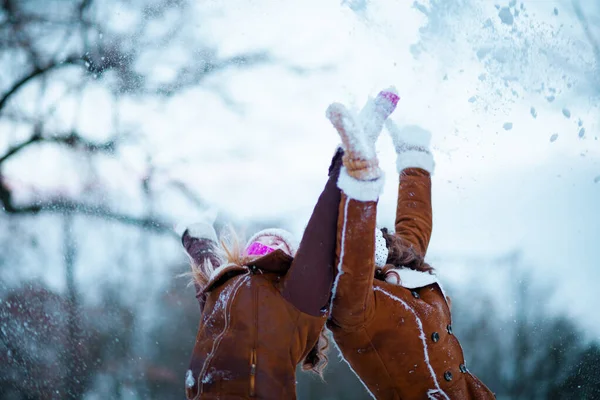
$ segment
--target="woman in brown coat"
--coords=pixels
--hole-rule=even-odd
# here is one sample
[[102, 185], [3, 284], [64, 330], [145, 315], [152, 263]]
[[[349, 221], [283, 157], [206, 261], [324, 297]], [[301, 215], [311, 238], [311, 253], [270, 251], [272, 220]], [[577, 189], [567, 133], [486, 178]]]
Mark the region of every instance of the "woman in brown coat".
[[395, 235], [376, 228], [377, 202], [383, 187], [383, 175], [380, 171], [374, 149], [376, 138], [365, 134], [342, 105], [334, 104], [328, 110], [329, 118], [340, 134], [346, 152], [338, 184], [342, 194], [339, 211], [337, 255], [338, 274], [333, 287], [331, 313], [328, 325], [343, 356], [355, 373], [374, 397], [380, 399], [493, 399], [493, 393], [468, 370], [460, 344], [453, 332], [449, 300], [433, 271], [423, 260], [429, 243], [432, 227], [431, 192], [431, 174], [434, 168], [434, 161], [429, 149], [430, 133], [414, 126], [401, 131], [390, 121], [386, 122], [397, 150], [397, 169], [400, 175], [395, 230]]
[[[294, 399], [296, 395], [295, 369], [301, 361], [304, 368], [320, 374], [324, 366], [326, 342], [322, 333], [326, 321], [334, 272], [337, 224], [340, 192], [336, 185], [342, 163], [342, 151], [338, 150], [331, 164], [328, 181], [315, 207], [297, 251], [290, 234], [282, 230], [272, 229], [259, 232], [250, 239], [244, 249], [223, 242], [218, 246], [215, 231], [210, 223], [195, 224], [183, 229], [182, 242], [191, 260], [201, 312], [201, 318], [189, 370], [185, 379], [187, 399], [240, 399], [244, 398], [277, 399]], [[384, 122], [395, 106], [385, 94], [370, 102], [362, 114], [370, 117], [368, 131], [381, 130]]]

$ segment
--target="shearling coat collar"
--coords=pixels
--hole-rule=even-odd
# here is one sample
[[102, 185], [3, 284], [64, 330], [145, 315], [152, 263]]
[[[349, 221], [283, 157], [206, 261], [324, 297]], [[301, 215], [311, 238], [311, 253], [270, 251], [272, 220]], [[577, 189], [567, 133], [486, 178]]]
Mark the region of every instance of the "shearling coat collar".
[[397, 277], [391, 274], [386, 278], [386, 282], [393, 284], [399, 284], [404, 287], [409, 289], [413, 289], [423, 287], [435, 283], [439, 284], [439, 280], [435, 274], [431, 274], [427, 272], [419, 271], [407, 268], [397, 268], [392, 271], [398, 274], [400, 281], [398, 283]]
[[238, 274], [254, 270], [256, 270], [284, 275], [289, 269], [293, 260], [293, 258], [280, 249], [274, 251], [255, 260], [247, 266], [241, 266], [233, 264], [224, 264], [213, 270], [208, 282], [203, 291], [203, 293], [209, 292], [230, 278]]

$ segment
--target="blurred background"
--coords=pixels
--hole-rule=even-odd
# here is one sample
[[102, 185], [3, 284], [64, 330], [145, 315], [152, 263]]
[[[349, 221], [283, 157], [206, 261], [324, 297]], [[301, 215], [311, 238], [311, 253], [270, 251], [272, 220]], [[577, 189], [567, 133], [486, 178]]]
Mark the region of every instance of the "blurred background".
[[[212, 209], [218, 209], [217, 229], [231, 223], [246, 236], [263, 227], [282, 226], [300, 236], [327, 176], [327, 167], [339, 139], [323, 115], [328, 103], [339, 100], [357, 107], [385, 86], [396, 85], [402, 98], [394, 117], [399, 124], [416, 124], [432, 131], [436, 170], [433, 180], [434, 231], [427, 261], [436, 268], [453, 302], [455, 332], [461, 340], [470, 369], [502, 399], [600, 399], [600, 334], [599, 291], [600, 267], [600, 4], [595, 0], [518, 1], [440, 0], [306, 0], [301, 2], [257, 0], [1, 0], [0, 5], [0, 399], [179, 399], [200, 315], [193, 290], [180, 275], [190, 268], [172, 226], [181, 221], [192, 221]], [[370, 397], [332, 348], [325, 380], [298, 372], [299, 399], [365, 399]], [[379, 225], [393, 227], [397, 178], [391, 141], [384, 133], [378, 144], [380, 162], [387, 173], [386, 191], [380, 201]]]

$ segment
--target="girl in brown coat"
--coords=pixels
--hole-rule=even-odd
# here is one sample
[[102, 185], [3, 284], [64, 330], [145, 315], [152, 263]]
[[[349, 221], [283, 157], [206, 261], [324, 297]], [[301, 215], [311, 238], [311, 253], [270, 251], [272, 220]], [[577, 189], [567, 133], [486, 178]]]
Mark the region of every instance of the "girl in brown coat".
[[[315, 207], [297, 251], [290, 234], [282, 230], [272, 229], [259, 232], [250, 239], [245, 249], [223, 243], [219, 247], [215, 231], [210, 223], [196, 224], [183, 229], [182, 242], [192, 262], [197, 294], [201, 310], [201, 317], [190, 366], [185, 379], [187, 399], [238, 399], [247, 398], [274, 399], [294, 399], [296, 395], [295, 369], [298, 363], [303, 361], [303, 367], [320, 374], [324, 366], [326, 340], [319, 340], [326, 321], [334, 272], [337, 224], [340, 192], [336, 185], [342, 163], [342, 151], [338, 150], [332, 162], [327, 183]], [[376, 107], [362, 113], [372, 116], [368, 130], [381, 130], [385, 120], [396, 106], [383, 94], [375, 102]]]
[[416, 127], [400, 131], [391, 121], [387, 122], [397, 153], [397, 169], [400, 175], [395, 231], [394, 235], [376, 228], [377, 202], [383, 187], [383, 175], [379, 168], [374, 149], [376, 138], [365, 134], [349, 112], [341, 104], [332, 104], [328, 111], [329, 118], [340, 134], [346, 150], [338, 184], [342, 194], [339, 211], [337, 257], [338, 274], [333, 287], [331, 313], [328, 325], [344, 358], [371, 394], [378, 399], [494, 399], [493, 395], [485, 385], [469, 372], [459, 342], [453, 333], [449, 301], [433, 271], [423, 260], [429, 243], [432, 227], [431, 192], [431, 174], [434, 168], [433, 158], [428, 148], [430, 137], [428, 132]]

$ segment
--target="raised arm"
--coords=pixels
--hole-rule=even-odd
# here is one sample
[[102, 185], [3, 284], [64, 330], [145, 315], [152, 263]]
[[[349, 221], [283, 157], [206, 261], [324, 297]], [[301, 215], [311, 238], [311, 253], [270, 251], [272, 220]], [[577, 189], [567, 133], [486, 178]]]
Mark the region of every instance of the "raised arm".
[[222, 261], [217, 252], [218, 246], [216, 233], [211, 222], [201, 222], [186, 226], [179, 226], [177, 229], [181, 234], [182, 245], [190, 259], [196, 294], [200, 307], [203, 311], [205, 299], [202, 294], [203, 287], [207, 282], [212, 270], [220, 265]]
[[331, 323], [343, 329], [355, 329], [366, 323], [374, 314], [374, 302], [373, 283], [375, 268], [375, 238], [377, 207], [377, 200], [383, 188], [384, 180], [382, 176], [377, 179], [368, 181], [360, 181], [349, 176], [345, 167], [337, 184], [342, 190], [338, 223], [337, 244], [337, 265], [338, 273], [332, 291]]
[[377, 202], [383, 188], [384, 180], [383, 174], [379, 167], [375, 151], [375, 142], [385, 120], [395, 108], [398, 98], [393, 92], [382, 92], [375, 100], [374, 112], [367, 117], [371, 120], [365, 121], [363, 116], [356, 118], [341, 104], [332, 104], [328, 111], [328, 117], [338, 132], [347, 151], [343, 159], [344, 166], [341, 171], [338, 186], [342, 191], [338, 220], [337, 245], [337, 266], [338, 272], [332, 290], [331, 324], [342, 329], [355, 329], [366, 323], [374, 314], [374, 302], [373, 283], [375, 268], [375, 237], [377, 210]]
[[396, 164], [399, 175], [399, 181], [395, 228], [395, 234], [400, 237], [421, 256], [425, 256], [431, 238], [432, 228], [431, 179], [435, 164], [429, 146], [431, 135], [428, 131], [416, 126], [408, 126], [401, 129], [389, 119], [386, 125], [392, 137], [397, 153], [397, 160]]
[[[351, 151], [345, 153], [340, 149], [335, 154], [329, 170], [329, 178], [322, 193], [319, 198], [304, 233], [300, 244], [291, 267], [286, 276], [282, 286], [282, 295], [298, 309], [312, 315], [321, 315], [329, 303], [333, 280], [337, 270], [334, 266], [336, 259], [336, 237], [338, 226], [338, 210], [340, 202], [340, 191], [336, 185], [339, 180], [342, 158], [344, 164], [353, 163], [350, 167], [356, 173], [367, 173], [372, 170], [380, 172], [376, 165], [370, 169], [369, 157], [374, 156], [374, 150], [366, 156], [359, 156]], [[386, 119], [395, 108], [398, 98], [394, 92], [388, 91], [383, 91], [374, 99], [369, 99], [367, 103], [356, 120], [356, 125], [352, 129], [361, 131], [364, 137], [362, 140], [374, 143], [382, 129]], [[344, 108], [344, 118], [351, 118]], [[376, 176], [362, 176], [362, 178], [370, 179]], [[345, 142], [344, 148], [349, 149]]]
[[336, 185], [342, 163], [343, 150], [339, 148], [333, 158], [329, 170], [329, 178], [314, 208], [291, 266], [282, 285], [282, 296], [302, 312], [312, 315], [319, 316], [328, 303], [334, 276], [334, 270], [338, 208], [340, 200], [340, 191]]

